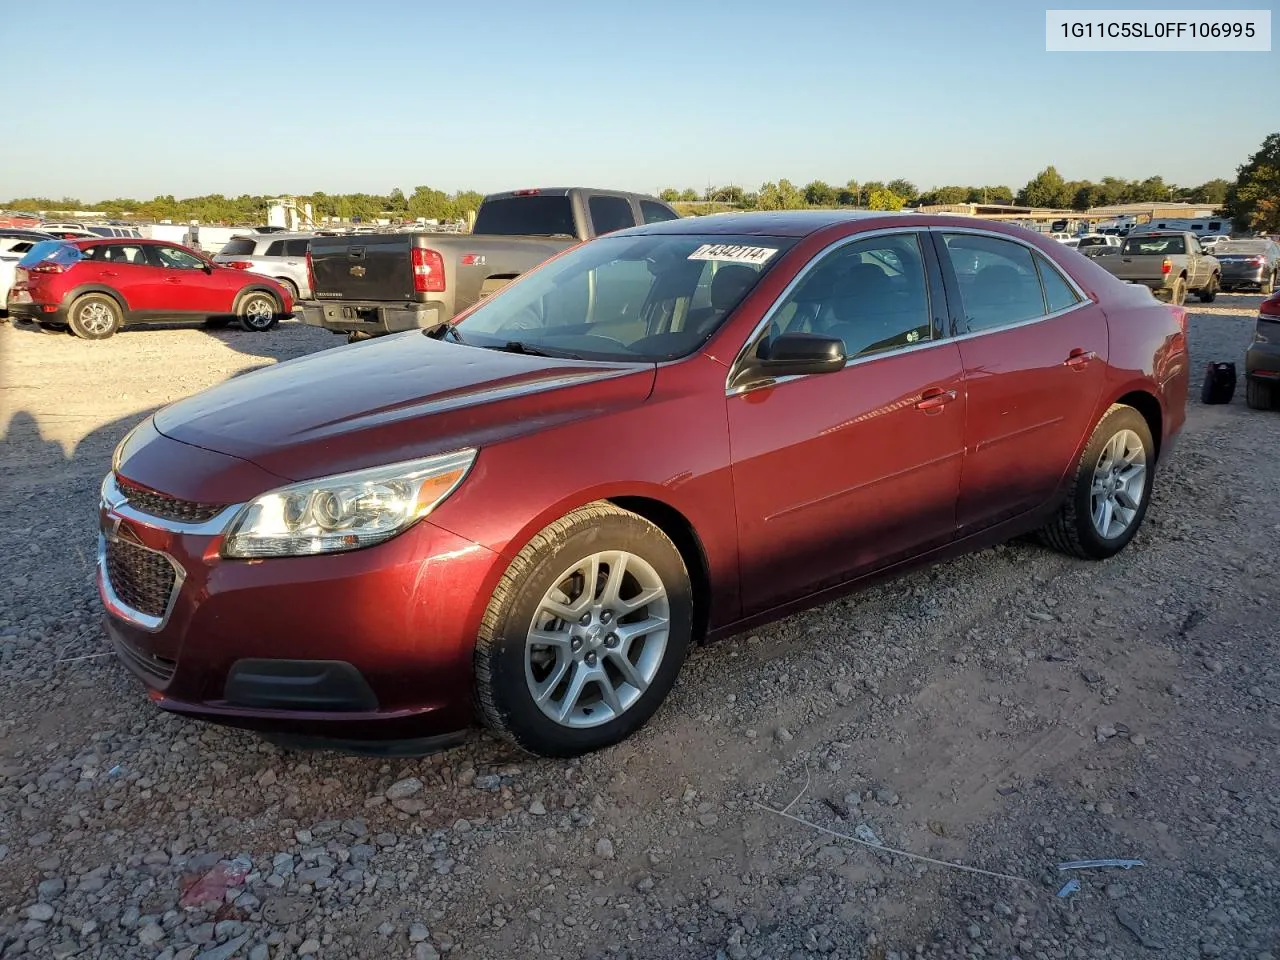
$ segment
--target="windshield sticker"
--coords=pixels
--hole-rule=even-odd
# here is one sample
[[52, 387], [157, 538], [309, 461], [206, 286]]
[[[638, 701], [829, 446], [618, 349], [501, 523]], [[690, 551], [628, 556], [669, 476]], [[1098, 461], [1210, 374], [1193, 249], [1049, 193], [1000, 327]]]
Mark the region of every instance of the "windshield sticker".
[[762, 265], [778, 252], [776, 248], [730, 244], [703, 244], [688, 256], [687, 260], [714, 260], [756, 265]]

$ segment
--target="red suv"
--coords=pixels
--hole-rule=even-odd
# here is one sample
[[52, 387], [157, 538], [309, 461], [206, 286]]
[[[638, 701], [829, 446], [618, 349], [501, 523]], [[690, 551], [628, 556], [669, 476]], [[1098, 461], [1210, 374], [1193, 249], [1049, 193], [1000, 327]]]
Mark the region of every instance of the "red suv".
[[211, 327], [222, 327], [237, 319], [246, 331], [268, 331], [294, 308], [290, 294], [274, 280], [214, 263], [194, 250], [175, 244], [141, 239], [123, 238], [67, 242], [53, 240], [39, 243], [19, 262], [6, 305], [14, 321], [30, 321], [48, 330], [67, 330], [84, 339], [99, 340], [112, 336], [126, 323], [199, 319]]

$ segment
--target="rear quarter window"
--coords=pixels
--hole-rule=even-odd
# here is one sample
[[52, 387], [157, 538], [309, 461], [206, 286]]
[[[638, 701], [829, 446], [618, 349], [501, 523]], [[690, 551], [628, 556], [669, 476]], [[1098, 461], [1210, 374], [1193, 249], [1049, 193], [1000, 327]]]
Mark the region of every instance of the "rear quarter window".
[[231, 255], [240, 256], [253, 255], [257, 243], [252, 238], [234, 237], [224, 245], [220, 251], [220, 255]]
[[587, 203], [595, 234], [599, 236], [635, 225], [635, 218], [629, 201], [621, 197], [603, 196], [592, 196]]
[[663, 205], [653, 201], [641, 200], [639, 204], [644, 223], [648, 224], [678, 219], [678, 215]]
[[284, 245], [286, 256], [302, 258], [307, 254], [310, 241], [306, 238], [287, 240]]

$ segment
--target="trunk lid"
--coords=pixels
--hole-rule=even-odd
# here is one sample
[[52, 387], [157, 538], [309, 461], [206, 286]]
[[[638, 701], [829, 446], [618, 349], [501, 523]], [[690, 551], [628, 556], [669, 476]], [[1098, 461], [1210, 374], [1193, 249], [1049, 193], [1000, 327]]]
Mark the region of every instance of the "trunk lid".
[[414, 239], [412, 234], [375, 234], [344, 237], [316, 237], [311, 241], [310, 250], [314, 280], [313, 297], [328, 301], [359, 300], [393, 302], [410, 302], [422, 296], [415, 291], [411, 249]]

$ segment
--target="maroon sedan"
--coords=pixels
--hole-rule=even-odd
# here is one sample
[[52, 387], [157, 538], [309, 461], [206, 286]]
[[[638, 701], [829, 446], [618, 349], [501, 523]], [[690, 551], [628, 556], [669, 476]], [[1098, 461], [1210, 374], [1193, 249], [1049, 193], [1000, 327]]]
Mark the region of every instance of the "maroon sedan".
[[1098, 561], [1124, 548], [1144, 520], [1156, 471], [1183, 425], [1188, 382], [1185, 311], [1119, 281], [1078, 253], [1019, 228], [956, 217], [809, 212], [689, 218], [622, 231], [568, 250], [443, 326], [343, 347], [250, 373], [161, 410], [124, 438], [102, 489], [99, 583], [114, 647], [163, 709], [261, 731], [283, 742], [322, 742], [360, 750], [426, 751], [456, 741], [478, 720], [533, 752], [564, 757], [614, 744], [645, 724], [668, 694], [691, 645], [828, 600], [871, 580], [1036, 530], [1050, 547]]

